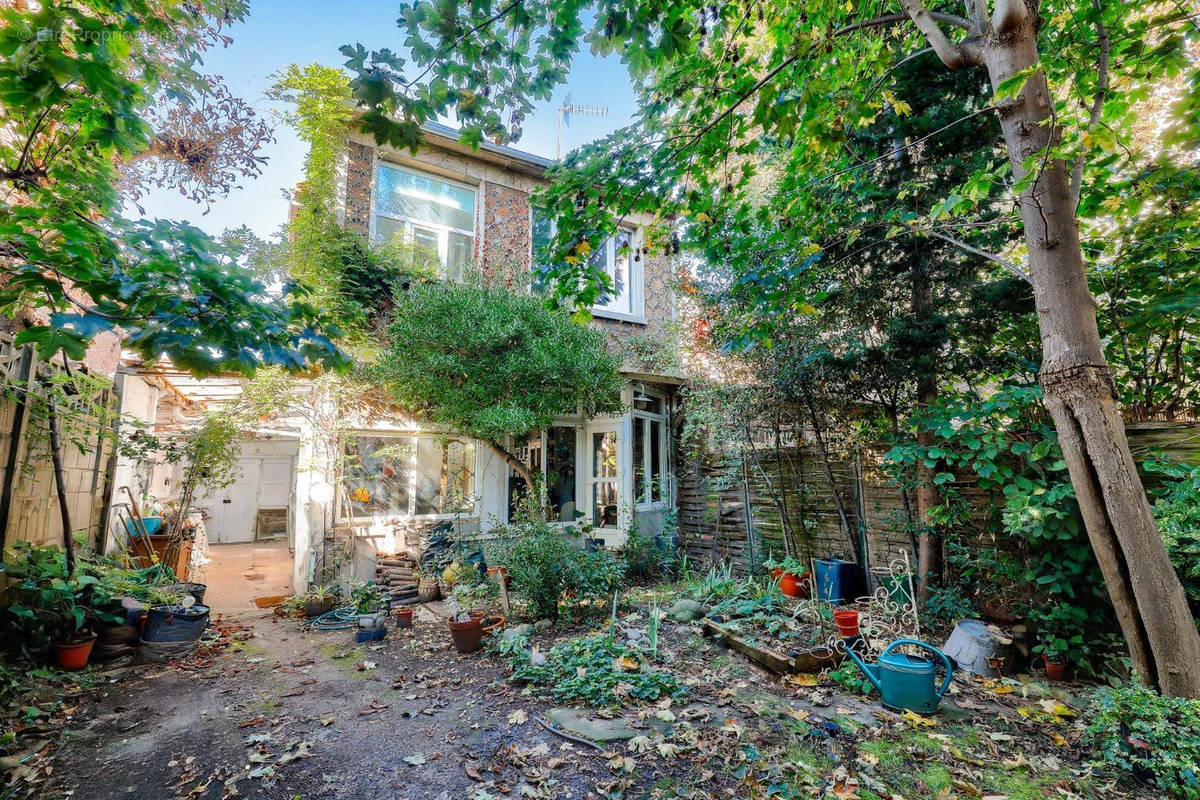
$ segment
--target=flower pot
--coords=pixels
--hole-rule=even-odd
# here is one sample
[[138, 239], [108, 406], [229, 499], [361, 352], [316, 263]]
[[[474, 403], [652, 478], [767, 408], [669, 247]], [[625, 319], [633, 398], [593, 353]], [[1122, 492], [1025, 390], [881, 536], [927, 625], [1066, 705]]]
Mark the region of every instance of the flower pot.
[[487, 615], [486, 610], [477, 608], [475, 609], [470, 609], [466, 612], [472, 620], [483, 620]]
[[333, 610], [336, 601], [334, 597], [329, 597], [323, 599], [306, 601], [305, 612], [306, 616], [310, 618], [321, 616]]
[[801, 576], [797, 576], [791, 573], [784, 572], [780, 577], [780, 590], [784, 595], [795, 598], [803, 597], [808, 594], [808, 571]]
[[469, 653], [479, 650], [482, 644], [482, 618], [478, 619], [473, 618], [462, 622], [456, 622], [452, 620], [446, 620], [455, 649], [460, 653]]
[[503, 566], [498, 566], [494, 567], [490, 567], [486, 570], [489, 577], [498, 582], [503, 581], [503, 585], [507, 588], [510, 584], [510, 579], [507, 568]]
[[160, 643], [170, 642], [175, 643], [194, 642], [200, 639], [209, 621], [209, 606], [197, 604], [187, 609], [180, 605], [156, 606], [148, 610], [142, 637], [144, 641]]
[[357, 614], [358, 627], [365, 630], [374, 629], [382, 626], [385, 616], [384, 612], [375, 611], [375, 612]]
[[504, 628], [506, 621], [505, 616], [492, 616], [484, 617], [481, 623], [481, 631], [484, 636], [500, 633]]
[[1065, 662], [1061, 662], [1046, 660], [1045, 663], [1046, 675], [1049, 680], [1058, 681], [1064, 680], [1067, 666]]
[[410, 606], [405, 606], [394, 609], [392, 613], [396, 620], [397, 627], [406, 629], [412, 627], [414, 609]]
[[770, 575], [774, 580], [779, 580], [783, 576], [784, 572], [781, 568], [773, 568], [768, 571]]
[[89, 634], [86, 639], [52, 644], [55, 665], [62, 670], [73, 671], [84, 669], [91, 654], [96, 637], [95, 634]]
[[840, 633], [844, 637], [851, 637], [859, 635], [859, 614], [857, 610], [847, 609], [843, 610], [834, 611], [833, 616]]

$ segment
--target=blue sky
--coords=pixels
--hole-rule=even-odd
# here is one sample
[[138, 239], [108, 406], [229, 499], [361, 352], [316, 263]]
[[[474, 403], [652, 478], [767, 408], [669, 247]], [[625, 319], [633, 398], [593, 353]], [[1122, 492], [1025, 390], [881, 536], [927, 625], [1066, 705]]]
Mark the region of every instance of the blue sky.
[[[351, 3], [331, 3], [326, 0], [275, 0], [251, 3], [249, 19], [227, 31], [234, 38], [230, 47], [211, 50], [206, 54], [203, 72], [222, 76], [233, 93], [252, 103], [259, 113], [271, 119], [277, 107], [263, 96], [274, 72], [290, 63], [341, 66], [344, 60], [338, 51], [340, 45], [358, 42], [369, 48], [401, 47], [401, 35], [395, 23], [400, 3], [361, 0]], [[274, 142], [263, 150], [269, 161], [258, 179], [245, 181], [227, 197], [213, 203], [209, 213], [174, 190], [156, 190], [140, 201], [146, 216], [188, 221], [213, 234], [245, 223], [261, 237], [271, 236], [286, 219], [288, 205], [282, 193], [300, 181], [304, 147], [289, 128], [277, 123]], [[555, 155], [556, 110], [568, 91], [574, 103], [609, 107], [608, 117], [576, 117], [563, 132], [563, 152], [611, 132], [628, 121], [634, 110], [633, 92], [626, 71], [616, 59], [597, 59], [584, 49], [577, 57], [568, 83], [556, 90], [553, 100], [541, 104], [525, 125], [523, 139], [512, 146], [551, 158]]]

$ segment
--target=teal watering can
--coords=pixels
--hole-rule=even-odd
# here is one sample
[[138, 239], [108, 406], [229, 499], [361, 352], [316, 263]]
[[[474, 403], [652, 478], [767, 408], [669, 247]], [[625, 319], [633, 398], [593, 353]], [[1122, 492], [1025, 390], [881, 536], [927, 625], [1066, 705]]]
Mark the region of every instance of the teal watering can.
[[[847, 651], [873, 686], [879, 691], [884, 705], [895, 710], [910, 710], [924, 715], [936, 711], [942, 697], [950, 685], [952, 674], [952, 666], [948, 658], [938, 649], [927, 643], [910, 639], [900, 639], [889, 644], [879, 656], [877, 664], [873, 666], [862, 661], [852, 648]], [[932, 651], [946, 666], [946, 675], [940, 689], [935, 689], [935, 663], [930, 660], [892, 652], [896, 648], [903, 645], [914, 645]]]

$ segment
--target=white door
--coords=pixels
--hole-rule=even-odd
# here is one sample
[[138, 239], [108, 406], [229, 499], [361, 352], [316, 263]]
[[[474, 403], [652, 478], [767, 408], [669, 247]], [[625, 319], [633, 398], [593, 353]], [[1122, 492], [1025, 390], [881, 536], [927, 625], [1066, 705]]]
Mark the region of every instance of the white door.
[[263, 458], [243, 458], [238, 461], [238, 475], [234, 483], [221, 490], [210, 512], [212, 518], [209, 522], [208, 534], [211, 541], [219, 543], [244, 542], [253, 541], [255, 520], [259, 503]]
[[599, 529], [619, 529], [621, 512], [620, 503], [621, 477], [620, 473], [619, 422], [600, 424], [589, 424], [586, 429], [586, 486], [584, 498], [586, 505], [585, 518]]

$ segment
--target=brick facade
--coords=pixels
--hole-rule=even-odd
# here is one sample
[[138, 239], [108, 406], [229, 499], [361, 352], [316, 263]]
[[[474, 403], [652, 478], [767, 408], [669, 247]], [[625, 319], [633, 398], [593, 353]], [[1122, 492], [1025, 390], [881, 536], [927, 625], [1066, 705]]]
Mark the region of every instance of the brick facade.
[[[531, 193], [546, 182], [541, 172], [526, 164], [517, 169], [485, 158], [486, 154], [471, 154], [428, 143], [415, 154], [383, 148], [377, 153], [373, 142], [353, 135], [348, 142], [345, 176], [344, 217], [348, 228], [365, 234], [370, 230], [376, 162], [386, 160], [479, 187], [475, 232], [475, 260], [485, 276], [513, 285], [527, 284], [531, 255]], [[676, 261], [668, 256], [644, 256], [644, 322], [607, 318], [597, 315], [592, 323], [604, 331], [613, 347], [623, 347], [632, 337], [674, 337]], [[627, 358], [625, 369], [631, 372], [653, 372]]]

